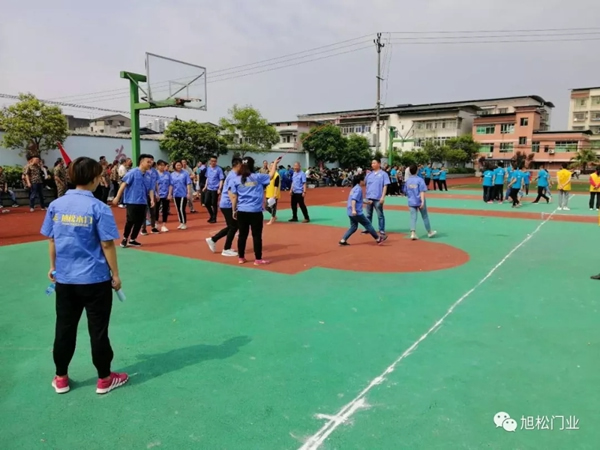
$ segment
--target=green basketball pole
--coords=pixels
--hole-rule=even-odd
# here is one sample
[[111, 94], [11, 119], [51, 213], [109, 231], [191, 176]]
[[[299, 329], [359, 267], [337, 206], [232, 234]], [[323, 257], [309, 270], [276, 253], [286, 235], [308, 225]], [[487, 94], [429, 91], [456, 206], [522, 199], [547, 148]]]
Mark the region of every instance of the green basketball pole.
[[389, 166], [392, 166], [393, 162], [393, 141], [394, 137], [395, 127], [389, 127], [389, 134], [388, 155], [388, 162]]
[[137, 166], [141, 151], [140, 130], [140, 111], [142, 110], [169, 107], [180, 106], [180, 102], [176, 99], [171, 99], [163, 101], [139, 103], [139, 90], [141, 89], [138, 83], [143, 83], [147, 81], [147, 76], [130, 72], [122, 71], [120, 74], [120, 78], [129, 80], [130, 90], [131, 131], [132, 151], [132, 159], [135, 166]]

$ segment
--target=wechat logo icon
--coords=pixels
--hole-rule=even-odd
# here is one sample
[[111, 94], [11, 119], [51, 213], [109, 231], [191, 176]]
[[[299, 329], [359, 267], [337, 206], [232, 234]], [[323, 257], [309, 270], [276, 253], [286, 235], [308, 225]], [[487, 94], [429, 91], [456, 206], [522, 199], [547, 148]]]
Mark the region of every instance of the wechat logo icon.
[[497, 428], [502, 428], [508, 432], [514, 432], [517, 428], [517, 423], [514, 419], [510, 418], [509, 414], [505, 412], [499, 412], [494, 415], [493, 421]]

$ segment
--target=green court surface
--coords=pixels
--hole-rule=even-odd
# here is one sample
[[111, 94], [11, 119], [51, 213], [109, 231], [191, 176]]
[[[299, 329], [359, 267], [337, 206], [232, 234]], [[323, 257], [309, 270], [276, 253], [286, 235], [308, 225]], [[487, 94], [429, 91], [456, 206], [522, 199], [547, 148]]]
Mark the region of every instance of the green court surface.
[[[115, 352], [114, 369], [132, 374], [129, 384], [101, 398], [95, 394], [95, 372], [90, 360], [86, 324], [80, 325], [78, 348], [70, 370], [74, 388], [67, 395], [56, 395], [50, 385], [52, 377], [53, 300], [45, 296], [47, 262], [45, 242], [0, 247], [0, 264], [3, 269], [0, 359], [2, 367], [0, 378], [0, 447], [8, 449], [293, 449], [304, 448], [341, 449], [597, 449], [600, 438], [599, 388], [599, 283], [589, 279], [600, 267], [593, 244], [599, 229], [597, 225], [431, 213], [432, 224], [439, 234], [434, 241], [451, 245], [470, 253], [469, 263], [452, 269], [432, 272], [378, 274], [314, 268], [293, 276], [147, 252], [118, 251], [127, 301], [114, 303], [111, 336]], [[521, 429], [521, 418], [530, 417], [575, 416], [578, 430], [561, 430], [556, 417], [553, 430]], [[348, 222], [342, 207], [312, 207], [310, 215], [343, 232]], [[388, 232], [407, 232], [408, 212], [387, 210]], [[494, 426], [494, 414], [503, 411], [517, 421], [515, 433]], [[415, 254], [399, 252], [397, 258], [419, 258]], [[281, 211], [281, 220], [289, 219], [289, 211]], [[460, 209], [465, 200], [452, 203]]]

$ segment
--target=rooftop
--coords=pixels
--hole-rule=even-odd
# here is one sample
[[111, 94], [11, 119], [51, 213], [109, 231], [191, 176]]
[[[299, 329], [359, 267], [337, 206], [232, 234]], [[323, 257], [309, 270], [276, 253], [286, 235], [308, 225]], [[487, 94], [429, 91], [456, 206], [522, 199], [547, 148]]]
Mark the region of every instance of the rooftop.
[[575, 88], [571, 89], [572, 93], [574, 91], [584, 91], [589, 90], [600, 89], [600, 87], [586, 87], [584, 88]]

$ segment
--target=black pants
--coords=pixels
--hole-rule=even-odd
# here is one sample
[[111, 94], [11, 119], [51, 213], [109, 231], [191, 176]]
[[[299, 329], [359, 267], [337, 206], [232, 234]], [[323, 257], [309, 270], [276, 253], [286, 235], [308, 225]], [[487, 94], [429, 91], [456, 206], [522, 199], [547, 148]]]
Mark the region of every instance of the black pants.
[[99, 200], [104, 203], [107, 203], [108, 196], [109, 192], [109, 188], [101, 185], [99, 185], [96, 189], [93, 194], [95, 198]]
[[440, 191], [445, 190], [443, 191], [448, 191], [447, 184], [446, 180], [438, 180], [438, 184], [439, 188]]
[[596, 209], [600, 209], [600, 192], [590, 192], [589, 208], [591, 209], [594, 208], [594, 197], [596, 206], [595, 207]]
[[518, 195], [520, 189], [512, 188], [510, 188], [510, 193], [509, 195], [513, 202], [513, 206], [515, 206], [519, 204]]
[[[431, 180], [433, 181], [433, 190], [437, 190], [438, 188], [438, 185], [439, 181], [440, 180], [436, 179]], [[440, 190], [441, 190], [441, 186], [439, 189]]]
[[496, 184], [494, 187], [494, 200], [497, 200], [501, 202], [504, 200], [503, 185], [504, 184]]
[[483, 201], [486, 202], [492, 201], [494, 194], [494, 190], [493, 186], [483, 186]]
[[30, 208], [34, 209], [35, 205], [35, 198], [38, 197], [39, 199], [40, 205], [42, 208], [46, 208], [43, 191], [44, 185], [43, 183], [32, 183], [29, 192], [29, 198]]
[[298, 221], [297, 210], [299, 205], [305, 220], [309, 220], [308, 211], [304, 201], [304, 196], [300, 193], [293, 193], [291, 199], [292, 216], [292, 220]]
[[113, 352], [109, 341], [108, 330], [112, 306], [112, 291], [111, 280], [100, 283], [79, 285], [56, 284], [56, 318], [55, 337], [53, 349], [53, 356], [56, 367], [56, 376], [67, 376], [68, 368], [75, 351], [78, 325], [84, 308], [86, 311], [93, 363], [97, 370], [99, 378], [105, 378], [110, 375]]
[[136, 240], [137, 237], [142, 227], [145, 223], [146, 217], [146, 211], [147, 205], [139, 204], [130, 204], [126, 206], [126, 221], [123, 238], [126, 239]]
[[217, 221], [218, 203], [218, 191], [208, 190], [205, 193], [204, 203], [206, 207], [209, 214], [209, 221]]
[[186, 224], [187, 216], [186, 217], [186, 212], [187, 198], [185, 197], [176, 197], [174, 198], [178, 217], [180, 224]]
[[162, 222], [163, 224], [167, 223], [168, 216], [169, 210], [169, 200], [166, 198], [161, 198], [156, 202], [155, 207], [154, 217], [158, 220], [162, 208]]
[[224, 250], [230, 250], [236, 233], [238, 230], [238, 221], [233, 218], [233, 212], [232, 208], [221, 208], [221, 211], [225, 219], [226, 223], [226, 227], [225, 227], [212, 237], [212, 241], [216, 243], [222, 238], [226, 236], [226, 241], [224, 246]]
[[524, 184], [525, 195], [528, 195], [529, 193], [529, 184]]
[[[550, 198], [545, 195], [545, 191], [546, 187], [542, 187], [538, 186], [537, 191], [537, 196], [533, 203], [538, 203], [541, 198], [544, 198], [548, 203]], [[592, 203], [592, 199], [590, 199], [590, 208], [592, 207], [591, 205]]]
[[263, 219], [263, 213], [259, 212], [251, 213], [238, 211], [237, 216], [239, 229], [238, 244], [238, 250], [239, 258], [244, 258], [247, 238], [251, 228], [252, 232], [255, 260], [262, 260], [262, 241]]
[[431, 179], [429, 178], [424, 178], [424, 181], [428, 189], [429, 189], [429, 187]]

